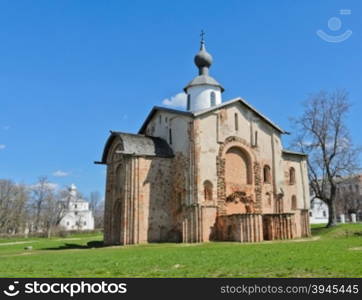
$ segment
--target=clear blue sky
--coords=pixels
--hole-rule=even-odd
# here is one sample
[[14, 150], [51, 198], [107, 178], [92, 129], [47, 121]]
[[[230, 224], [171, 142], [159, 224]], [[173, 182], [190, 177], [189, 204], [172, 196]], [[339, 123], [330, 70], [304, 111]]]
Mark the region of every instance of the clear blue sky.
[[[361, 146], [362, 86], [362, 6], [361, 1], [238, 1], [75, 1], [23, 1], [1, 0], [0, 5], [0, 178], [7, 178], [26, 183], [32, 183], [41, 175], [47, 175], [50, 180], [63, 186], [74, 182], [85, 195], [94, 189], [104, 193], [105, 168], [92, 162], [99, 160], [110, 129], [136, 133], [153, 105], [161, 105], [163, 100], [180, 92], [186, 83], [197, 74], [192, 60], [199, 47], [199, 33], [202, 28], [206, 31], [207, 48], [214, 58], [211, 74], [225, 87], [224, 100], [241, 96], [286, 130], [290, 130], [289, 117], [299, 114], [301, 103], [309, 94], [320, 90], [347, 89], [354, 105], [348, 121], [354, 141]], [[352, 36], [341, 43], [328, 43], [315, 34], [320, 29], [333, 36], [352, 30]], [[337, 17], [342, 21], [341, 28], [335, 31], [329, 30], [327, 22], [332, 17]], [[340, 9], [351, 9], [350, 15], [340, 15]], [[64, 177], [54, 176], [56, 171]]]

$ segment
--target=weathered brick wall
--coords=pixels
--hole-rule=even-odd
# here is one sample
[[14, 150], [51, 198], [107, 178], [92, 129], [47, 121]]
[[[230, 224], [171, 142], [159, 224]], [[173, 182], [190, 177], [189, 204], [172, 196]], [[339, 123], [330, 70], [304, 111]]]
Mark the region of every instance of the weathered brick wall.
[[219, 216], [217, 220], [218, 236], [218, 240], [226, 241], [249, 242], [258, 242], [263, 240], [263, 235], [262, 214], [233, 214], [235, 215]]
[[131, 244], [149, 242], [164, 241], [181, 239], [180, 232], [173, 232], [175, 225], [174, 215], [170, 213], [174, 205], [173, 180], [172, 176], [173, 162], [173, 158], [145, 157], [139, 157], [131, 155], [126, 155], [116, 154], [115, 151], [120, 145], [115, 141], [109, 151], [107, 166], [107, 174], [105, 208], [104, 240], [106, 244]]

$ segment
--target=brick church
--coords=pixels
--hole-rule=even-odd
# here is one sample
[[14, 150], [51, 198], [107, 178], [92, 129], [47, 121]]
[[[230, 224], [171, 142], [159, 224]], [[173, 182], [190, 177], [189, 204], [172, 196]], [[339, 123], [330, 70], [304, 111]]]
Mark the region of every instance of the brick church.
[[262, 240], [289, 239], [309, 236], [309, 191], [306, 158], [304, 154], [283, 149], [281, 138], [286, 132], [243, 99], [239, 98], [223, 101], [222, 96], [224, 89], [221, 84], [208, 74], [213, 58], [206, 50], [203, 38], [200, 49], [194, 58], [199, 74], [183, 88], [187, 96], [187, 110], [176, 110], [157, 106], [152, 109], [137, 134], [112, 131], [105, 145], [101, 163], [107, 165], [104, 234], [104, 242], [109, 245], [118, 244], [122, 245], [155, 242], [182, 242], [186, 243], [216, 241], [257, 242]]

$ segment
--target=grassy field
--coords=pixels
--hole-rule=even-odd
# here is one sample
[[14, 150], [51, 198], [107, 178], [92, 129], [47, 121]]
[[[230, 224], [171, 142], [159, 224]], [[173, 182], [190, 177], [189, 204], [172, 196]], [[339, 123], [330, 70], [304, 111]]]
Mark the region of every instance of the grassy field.
[[[111, 247], [98, 247], [102, 237], [101, 235], [76, 235], [66, 238], [56, 238], [0, 239], [0, 277], [7, 277], [362, 277], [362, 224], [348, 224], [329, 229], [318, 226], [312, 226], [313, 238], [302, 240], [265, 242], [253, 244], [244, 244], [228, 242], [220, 242], [200, 244], [157, 244]], [[32, 246], [32, 250], [24, 250], [28, 246]]]

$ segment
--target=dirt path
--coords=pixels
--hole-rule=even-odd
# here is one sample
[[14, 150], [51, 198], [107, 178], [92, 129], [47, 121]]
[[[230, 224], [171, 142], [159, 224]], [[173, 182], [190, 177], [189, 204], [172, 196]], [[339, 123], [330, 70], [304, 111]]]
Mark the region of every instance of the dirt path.
[[10, 245], [25, 244], [32, 243], [36, 243], [39, 241], [20, 241], [18, 242], [12, 242], [4, 243], [0, 243], [0, 246], [6, 246]]

